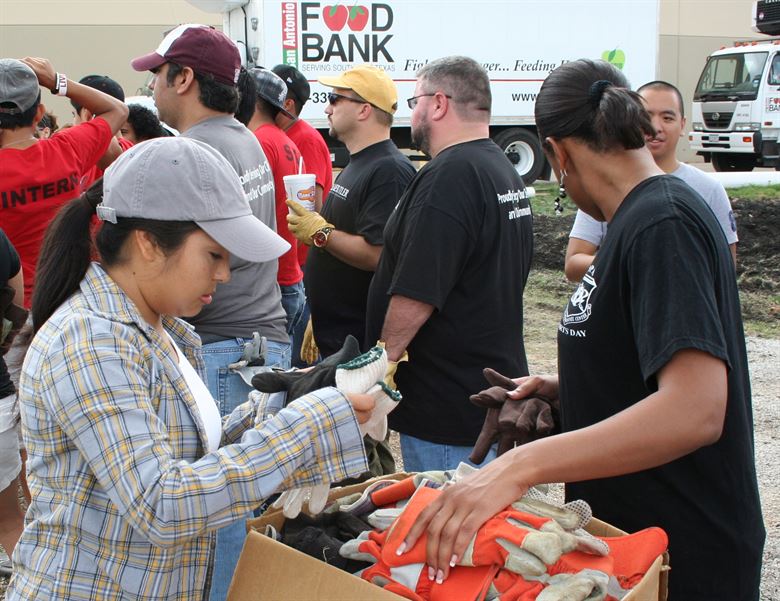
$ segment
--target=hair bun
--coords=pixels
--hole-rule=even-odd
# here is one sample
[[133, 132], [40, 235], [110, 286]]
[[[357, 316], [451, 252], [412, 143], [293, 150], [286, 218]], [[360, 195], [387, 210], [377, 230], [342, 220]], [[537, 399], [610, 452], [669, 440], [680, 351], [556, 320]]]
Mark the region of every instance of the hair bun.
[[610, 80], [599, 80], [590, 85], [588, 95], [588, 99], [590, 103], [594, 108], [598, 107], [604, 92], [607, 88], [614, 85]]

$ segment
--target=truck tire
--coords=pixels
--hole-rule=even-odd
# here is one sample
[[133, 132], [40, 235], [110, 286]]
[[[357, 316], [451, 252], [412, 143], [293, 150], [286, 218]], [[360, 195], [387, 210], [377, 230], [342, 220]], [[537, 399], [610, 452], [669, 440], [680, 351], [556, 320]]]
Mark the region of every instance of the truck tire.
[[719, 172], [752, 171], [756, 165], [756, 159], [754, 155], [746, 154], [712, 153], [711, 160], [714, 169]]
[[504, 151], [522, 178], [525, 184], [529, 185], [538, 179], [543, 172], [546, 160], [538, 137], [534, 131], [523, 128], [510, 128], [498, 132], [493, 138], [494, 142]]

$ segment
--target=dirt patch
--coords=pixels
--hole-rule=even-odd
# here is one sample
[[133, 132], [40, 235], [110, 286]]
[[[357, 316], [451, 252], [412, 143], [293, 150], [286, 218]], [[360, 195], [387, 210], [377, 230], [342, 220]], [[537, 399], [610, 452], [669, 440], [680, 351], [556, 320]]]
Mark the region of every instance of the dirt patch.
[[[756, 200], [746, 200], [737, 197], [731, 199], [739, 234], [737, 272], [740, 289], [748, 291], [763, 291], [775, 294], [780, 293], [780, 199]], [[546, 269], [563, 270], [564, 260], [568, 238], [574, 219], [574, 213], [571, 209], [567, 214], [559, 216], [534, 215], [534, 269]]]

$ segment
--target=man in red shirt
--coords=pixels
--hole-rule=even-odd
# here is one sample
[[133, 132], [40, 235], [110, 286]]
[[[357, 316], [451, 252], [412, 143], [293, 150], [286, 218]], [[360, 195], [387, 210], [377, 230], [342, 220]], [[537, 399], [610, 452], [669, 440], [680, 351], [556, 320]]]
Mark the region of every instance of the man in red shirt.
[[291, 249], [280, 257], [277, 278], [282, 293], [282, 304], [287, 315], [287, 331], [290, 336], [302, 318], [306, 299], [303, 284], [303, 273], [298, 260], [297, 247], [297, 240], [289, 231], [286, 218], [288, 210], [283, 176], [298, 174], [301, 163], [301, 154], [295, 143], [276, 125], [275, 120], [278, 114], [292, 117], [283, 106], [288, 92], [284, 81], [271, 71], [263, 68], [255, 68], [248, 72], [254, 85], [248, 88], [254, 91], [254, 110], [246, 125], [254, 133], [261, 145], [270, 165], [274, 180], [277, 233], [291, 244]]
[[[124, 103], [97, 90], [69, 80], [65, 75], [56, 73], [49, 61], [41, 58], [26, 58], [22, 60], [0, 58], [0, 223], [21, 258], [25, 289], [24, 307], [29, 308], [35, 279], [35, 267], [46, 227], [62, 205], [80, 194], [79, 182], [82, 175], [104, 155], [113, 137], [127, 118], [128, 110]], [[35, 128], [47, 109], [42, 103], [39, 85], [56, 95], [65, 96], [88, 108], [97, 118], [67, 129], [48, 139], [35, 139]]]
[[[287, 84], [287, 95], [284, 103], [285, 113], [280, 111], [276, 117], [276, 123], [298, 147], [304, 159], [308, 173], [312, 173], [316, 175], [315, 198], [315, 210], [321, 212], [323, 201], [328, 195], [332, 186], [333, 177], [330, 151], [322, 135], [308, 123], [299, 117], [304, 105], [310, 97], [310, 86], [305, 76], [293, 66], [280, 64], [271, 70]], [[310, 317], [308, 301], [304, 307], [304, 314], [293, 334], [292, 365], [298, 367], [303, 367], [308, 364], [300, 358], [300, 352], [306, 326]], [[309, 249], [304, 243], [298, 243], [298, 260], [303, 269]]]

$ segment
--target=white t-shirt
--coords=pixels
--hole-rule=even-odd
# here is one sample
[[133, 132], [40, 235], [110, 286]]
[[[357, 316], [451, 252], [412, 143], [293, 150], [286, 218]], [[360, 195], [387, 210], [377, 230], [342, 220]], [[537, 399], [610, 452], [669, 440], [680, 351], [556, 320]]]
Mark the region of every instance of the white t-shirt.
[[[725, 190], [719, 182], [697, 168], [681, 163], [678, 168], [671, 175], [677, 177], [685, 182], [701, 196], [714, 213], [724, 233], [729, 244], [737, 243], [738, 239], [736, 229], [736, 224], [730, 202]], [[600, 222], [578, 209], [569, 237], [584, 240], [598, 247], [606, 234], [607, 228], [606, 222]]]
[[208, 445], [207, 452], [218, 450], [222, 435], [222, 422], [219, 410], [212, 396], [204, 382], [170, 336], [168, 337], [176, 351], [178, 358], [178, 364], [184, 378], [194, 398], [205, 428]]

